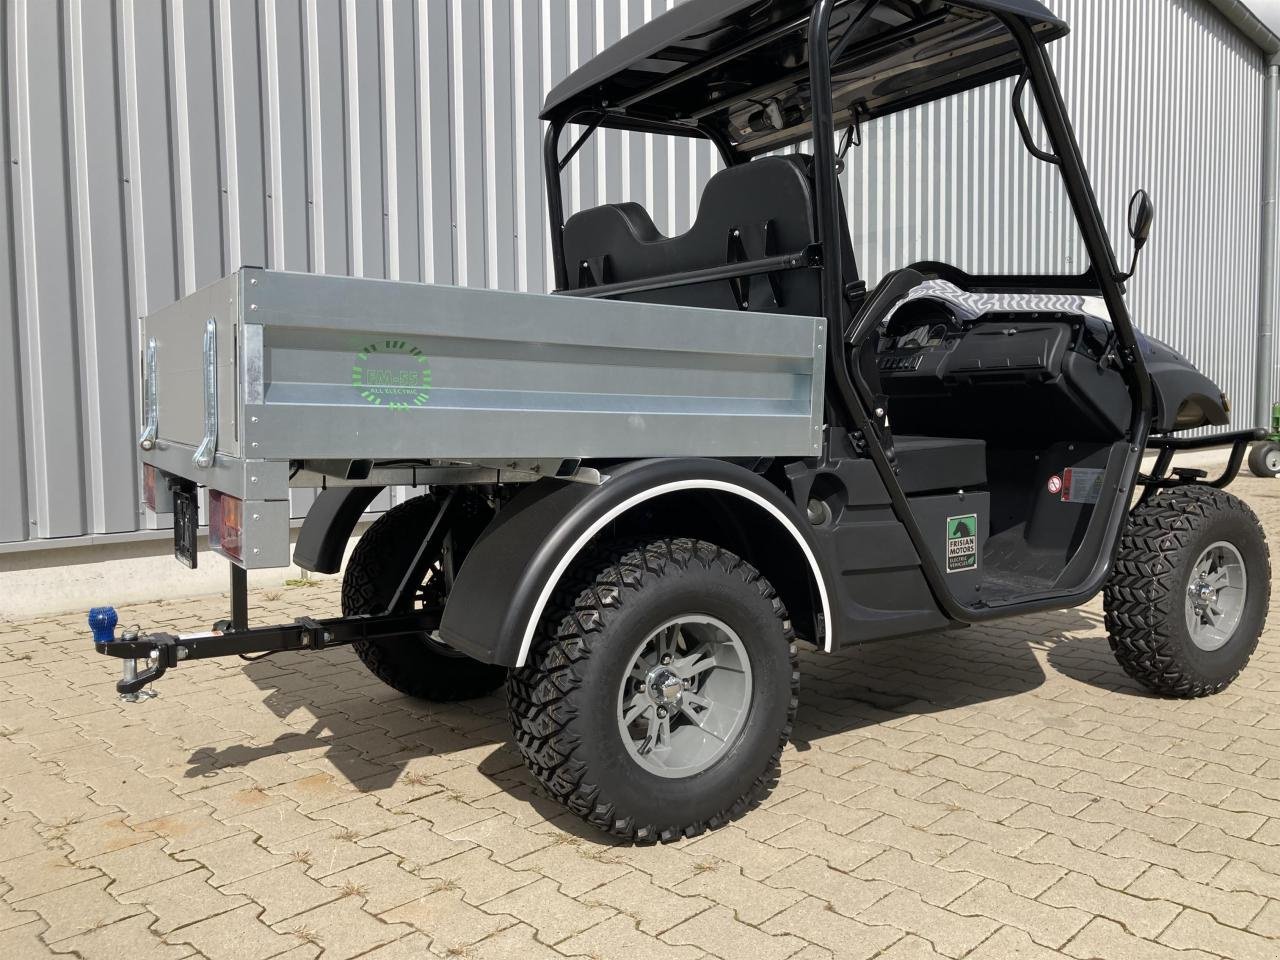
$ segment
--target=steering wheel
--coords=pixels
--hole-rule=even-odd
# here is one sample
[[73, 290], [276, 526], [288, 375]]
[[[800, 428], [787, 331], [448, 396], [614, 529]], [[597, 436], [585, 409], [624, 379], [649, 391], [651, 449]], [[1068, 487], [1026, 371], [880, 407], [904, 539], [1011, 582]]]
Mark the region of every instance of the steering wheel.
[[875, 334], [878, 341], [880, 329], [895, 307], [914, 289], [925, 282], [925, 277], [914, 269], [904, 268], [888, 273], [874, 289], [850, 324], [846, 340], [856, 351], [870, 335]]
[[[883, 325], [880, 335], [879, 350], [887, 349], [891, 343], [900, 349], [923, 348], [930, 339], [940, 339], [950, 332], [959, 330], [959, 323], [953, 311], [944, 302], [931, 298], [924, 297], [902, 303]], [[909, 338], [923, 331], [922, 335], [913, 343]]]
[[[892, 311], [910, 292], [925, 281], [925, 277], [913, 268], [903, 268], [887, 274], [875, 288], [849, 326], [847, 337], [850, 361], [847, 365], [853, 386], [869, 411], [885, 410], [885, 403], [876, 356], [879, 349], [881, 327]], [[892, 456], [892, 443], [888, 430], [879, 431], [888, 453]]]

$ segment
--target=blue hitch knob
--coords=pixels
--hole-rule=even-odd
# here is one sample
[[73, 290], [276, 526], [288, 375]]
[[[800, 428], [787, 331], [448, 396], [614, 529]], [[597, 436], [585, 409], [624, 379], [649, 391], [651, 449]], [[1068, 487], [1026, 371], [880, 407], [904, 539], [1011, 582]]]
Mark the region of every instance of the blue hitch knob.
[[115, 638], [115, 629], [118, 623], [118, 616], [114, 607], [107, 606], [92, 608], [88, 615], [88, 622], [93, 635], [94, 644], [104, 644], [111, 643]]

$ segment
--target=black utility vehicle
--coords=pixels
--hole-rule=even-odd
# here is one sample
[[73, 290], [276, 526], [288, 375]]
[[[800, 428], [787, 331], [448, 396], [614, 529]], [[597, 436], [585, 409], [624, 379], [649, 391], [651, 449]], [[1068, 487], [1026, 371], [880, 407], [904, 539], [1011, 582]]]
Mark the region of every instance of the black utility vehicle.
[[[1176, 433], [1229, 423], [1227, 398], [1183, 357], [1133, 329], [1119, 268], [1045, 47], [1068, 28], [1036, 0], [686, 0], [582, 66], [549, 94], [545, 154], [557, 297], [538, 297], [245, 270], [149, 319], [143, 337], [147, 422], [141, 439], [151, 508], [174, 514], [177, 553], [194, 564], [197, 486], [209, 488], [211, 540], [233, 563], [233, 618], [206, 636], [114, 635], [108, 611], [93, 615], [101, 652], [126, 660], [120, 692], [130, 698], [183, 659], [352, 645], [367, 667], [400, 692], [438, 701], [482, 696], [505, 684], [517, 745], [545, 790], [599, 828], [641, 843], [694, 835], [738, 816], [767, 791], [798, 708], [798, 643], [833, 653], [875, 640], [1081, 605], [1103, 591], [1112, 649], [1127, 673], [1160, 696], [1199, 697], [1225, 689], [1246, 665], [1263, 628], [1271, 584], [1267, 542], [1250, 508], [1225, 492], [1256, 432], [1176, 439]], [[1079, 275], [973, 275], [943, 262], [904, 263], [869, 289], [860, 277], [839, 177], [865, 126], [893, 113], [998, 82], [1007, 85], [1025, 151], [1057, 172], [1089, 266]], [[710, 140], [722, 159], [688, 233], [666, 238], [639, 204], [622, 202], [565, 215], [561, 174], [586, 141], [604, 129]], [[245, 621], [244, 569], [288, 563], [288, 486], [324, 486], [293, 553], [304, 568], [335, 573], [359, 517], [385, 486], [427, 487], [374, 522], [345, 568], [342, 618], [251, 629]], [[1175, 452], [1225, 442], [1234, 450], [1223, 476], [1170, 467]], [[1140, 190], [1128, 211], [1135, 261], [1153, 226], [1153, 204]], [[344, 366], [337, 358], [355, 331], [368, 346]]]

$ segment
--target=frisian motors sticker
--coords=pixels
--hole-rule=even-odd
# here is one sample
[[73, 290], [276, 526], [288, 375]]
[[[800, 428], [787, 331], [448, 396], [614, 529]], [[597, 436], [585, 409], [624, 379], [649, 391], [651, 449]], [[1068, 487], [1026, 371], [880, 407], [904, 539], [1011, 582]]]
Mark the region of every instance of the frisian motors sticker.
[[428, 359], [420, 348], [406, 341], [393, 338], [370, 343], [357, 354], [351, 369], [352, 384], [368, 405], [395, 410], [404, 410], [424, 406], [429, 400], [432, 377]]
[[961, 516], [949, 517], [946, 522], [947, 543], [946, 558], [947, 573], [951, 573], [975, 570], [977, 566], [977, 514], [970, 514]]

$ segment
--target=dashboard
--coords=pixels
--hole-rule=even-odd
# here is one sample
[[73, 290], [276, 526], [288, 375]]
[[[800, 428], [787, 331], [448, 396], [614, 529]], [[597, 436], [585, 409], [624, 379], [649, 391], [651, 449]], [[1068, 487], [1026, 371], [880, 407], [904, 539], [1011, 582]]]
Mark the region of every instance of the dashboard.
[[883, 393], [891, 400], [894, 420], [911, 426], [911, 432], [931, 432], [954, 420], [950, 435], [971, 435], [976, 422], [989, 422], [993, 410], [1010, 404], [1028, 413], [1038, 411], [1043, 421], [1074, 422], [1072, 437], [1109, 437], [1125, 429], [1129, 407], [1128, 395], [1120, 373], [1109, 360], [1112, 334], [1110, 324], [1087, 314], [1052, 311], [1024, 312], [996, 311], [970, 317], [958, 315], [946, 302], [924, 298], [904, 303], [883, 326], [874, 350]]
[[921, 299], [904, 303], [890, 318], [882, 330], [876, 348], [877, 366], [883, 376], [908, 375], [969, 379], [996, 376], [1006, 378], [1020, 372], [1034, 379], [1057, 377], [1069, 352], [1101, 363], [1110, 348], [1111, 328], [1107, 323], [1090, 315], [1052, 311], [1034, 312], [991, 312], [971, 318], [962, 318], [947, 304], [937, 300]]

